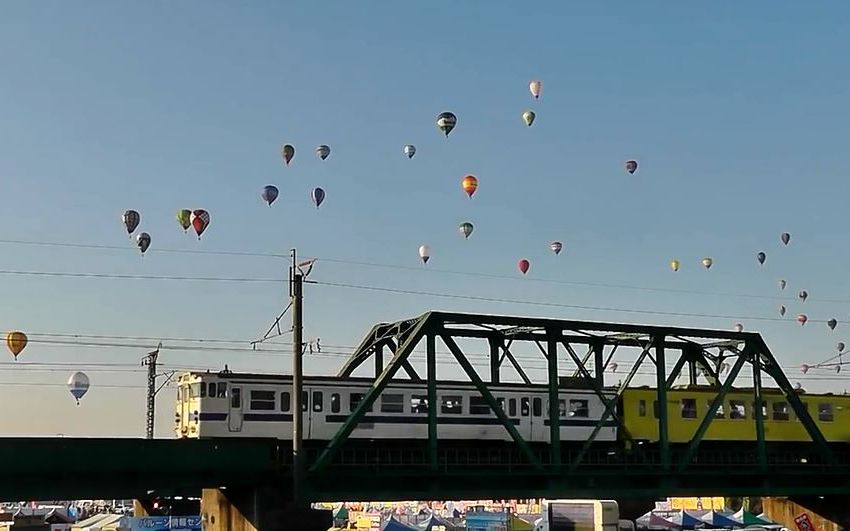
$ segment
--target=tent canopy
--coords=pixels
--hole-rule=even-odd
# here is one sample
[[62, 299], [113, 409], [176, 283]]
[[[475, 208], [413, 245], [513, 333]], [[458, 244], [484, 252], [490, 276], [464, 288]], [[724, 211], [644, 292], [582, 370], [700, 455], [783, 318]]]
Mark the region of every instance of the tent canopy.
[[382, 527], [382, 531], [420, 531], [416, 528], [408, 525], [401, 522], [393, 517], [386, 521]]
[[771, 523], [770, 521], [755, 515], [747, 511], [742, 508], [731, 516], [736, 521], [745, 526], [756, 525], [767, 525]]
[[431, 531], [433, 528], [443, 526], [448, 531], [452, 531], [461, 528], [432, 512], [427, 520], [421, 523], [417, 526], [420, 531]]
[[738, 527], [742, 524], [730, 514], [724, 514], [715, 510], [711, 510], [701, 517], [702, 521], [709, 524], [713, 527], [720, 528], [734, 528]]

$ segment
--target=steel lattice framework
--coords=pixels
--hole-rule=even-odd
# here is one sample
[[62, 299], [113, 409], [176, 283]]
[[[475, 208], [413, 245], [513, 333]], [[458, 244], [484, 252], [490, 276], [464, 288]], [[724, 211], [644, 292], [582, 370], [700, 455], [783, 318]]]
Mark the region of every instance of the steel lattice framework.
[[[375, 325], [337, 374], [345, 378], [371, 358], [374, 362], [375, 377], [371, 388], [333, 438], [312, 463], [310, 474], [316, 474], [328, 466], [354, 429], [399, 370], [403, 370], [411, 380], [427, 382], [428, 404], [436, 404], [439, 382], [436, 376], [437, 342], [439, 338], [498, 418], [532, 468], [547, 475], [575, 472], [583, 463], [604, 423], [613, 417], [627, 441], [630, 437], [616, 411], [619, 398], [643, 365], [653, 369], [656, 398], [659, 404], [667, 404], [667, 394], [686, 367], [690, 383], [695, 385], [700, 375], [718, 392], [687, 446], [671, 453], [667, 407], [658, 408], [658, 417], [660, 469], [682, 474], [695, 460], [702, 440], [716, 413], [745, 367], [752, 371], [752, 385], [748, 388], [755, 404], [763, 404], [763, 377], [772, 380], [800, 421], [814, 444], [816, 460], [824, 465], [835, 462], [833, 452], [759, 333], [671, 327], [473, 314], [429, 312], [416, 318]], [[607, 407], [590, 436], [567, 460], [563, 457], [558, 423], [550, 423], [550, 443], [545, 465], [511, 423], [488, 387], [488, 382], [500, 382], [503, 363], [507, 360], [526, 384], [532, 382], [511, 349], [522, 342], [536, 345], [546, 362], [549, 398], [549, 418], [558, 418], [559, 374], [569, 365], [573, 376], [591, 387]], [[604, 395], [604, 373], [625, 349], [638, 352], [625, 378], [616, 388], [616, 399], [610, 399], [610, 390]], [[481, 339], [489, 344], [489, 378], [482, 377], [459, 346], [458, 340]], [[762, 407], [755, 407], [754, 412], [757, 437], [755, 441], [758, 468], [765, 470], [769, 464]], [[438, 456], [439, 438], [436, 407], [428, 407], [428, 442], [430, 467], [435, 470], [439, 467]], [[423, 379], [410, 362], [411, 354], [424, 340], [426, 353], [426, 373]], [[387, 352], [392, 356], [384, 364]]]

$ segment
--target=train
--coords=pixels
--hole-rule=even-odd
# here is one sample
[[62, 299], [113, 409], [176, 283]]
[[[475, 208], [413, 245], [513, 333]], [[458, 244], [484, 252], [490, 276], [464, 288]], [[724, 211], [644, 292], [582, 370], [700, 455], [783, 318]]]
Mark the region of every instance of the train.
[[[292, 439], [292, 376], [286, 375], [222, 372], [185, 372], [178, 377], [175, 431], [178, 438], [217, 438], [234, 437]], [[609, 442], [625, 439], [651, 443], [659, 441], [657, 391], [650, 387], [627, 388], [620, 395], [615, 388], [604, 388], [600, 394], [580, 379], [564, 378], [558, 389], [559, 430], [561, 442], [588, 440], [605, 411], [605, 402], [616, 401], [615, 417], [607, 417], [594, 441]], [[427, 439], [429, 406], [425, 381], [392, 380], [350, 434], [352, 439]], [[372, 386], [372, 378], [321, 376], [304, 376], [302, 394], [303, 436], [305, 440], [326, 441], [331, 439]], [[511, 437], [476, 387], [469, 381], [439, 381], [437, 391], [437, 420], [440, 439], [510, 441]], [[549, 390], [546, 384], [487, 383], [488, 388], [519, 434], [530, 443], [550, 442]], [[699, 385], [675, 386], [667, 391], [668, 438], [671, 443], [689, 443], [717, 394], [717, 388]], [[733, 387], [719, 407], [702, 440], [752, 441], [756, 438], [754, 390]], [[810, 394], [798, 390], [798, 396], [828, 442], [850, 442], [850, 395]], [[810, 437], [779, 389], [764, 388], [762, 409], [766, 441], [810, 442]]]

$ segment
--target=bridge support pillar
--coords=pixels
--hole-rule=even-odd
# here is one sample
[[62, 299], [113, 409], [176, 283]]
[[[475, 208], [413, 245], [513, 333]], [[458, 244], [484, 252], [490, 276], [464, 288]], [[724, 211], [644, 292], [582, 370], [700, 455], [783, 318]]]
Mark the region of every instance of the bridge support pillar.
[[201, 512], [203, 531], [327, 531], [332, 525], [332, 515], [330, 511], [313, 510], [308, 507], [293, 507], [288, 495], [282, 489], [268, 488], [256, 488], [252, 489], [203, 489], [201, 503]]

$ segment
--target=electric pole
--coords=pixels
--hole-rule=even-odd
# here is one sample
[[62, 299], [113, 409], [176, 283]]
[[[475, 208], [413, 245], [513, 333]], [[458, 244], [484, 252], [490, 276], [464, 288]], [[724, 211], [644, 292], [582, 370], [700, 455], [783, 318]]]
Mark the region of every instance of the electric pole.
[[290, 293], [292, 309], [293, 353], [292, 399], [293, 411], [293, 499], [296, 504], [300, 504], [303, 478], [303, 412], [302, 396], [303, 384], [302, 380], [303, 372], [302, 362], [303, 350], [303, 316], [302, 312], [303, 290], [303, 278], [297, 263], [296, 249], [292, 249], [292, 265], [290, 271]]
[[160, 342], [155, 350], [143, 357], [142, 362], [142, 366], [148, 366], [147, 385], [147, 391], [146, 432], [146, 439], [154, 439], [155, 403], [155, 397], [157, 393], [156, 382], [157, 359], [162, 345]]

